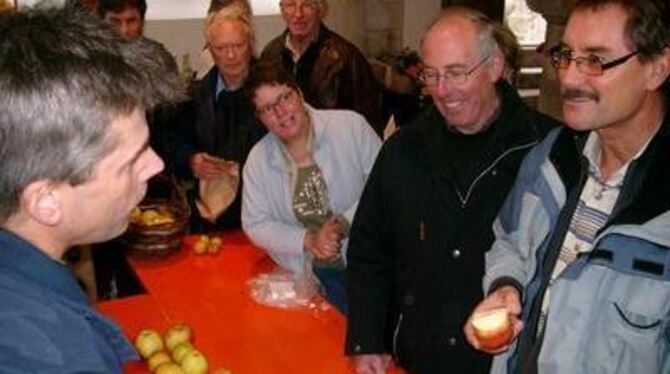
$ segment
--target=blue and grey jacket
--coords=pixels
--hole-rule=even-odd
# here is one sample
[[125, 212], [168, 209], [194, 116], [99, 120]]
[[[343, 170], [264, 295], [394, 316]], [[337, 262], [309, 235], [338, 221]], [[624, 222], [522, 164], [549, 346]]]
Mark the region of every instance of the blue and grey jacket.
[[509, 351], [496, 357], [491, 373], [670, 373], [670, 192], [670, 115], [666, 112], [665, 121], [641, 157], [633, 161], [626, 174], [619, 198], [606, 224], [599, 232], [592, 251], [578, 258], [551, 284], [551, 296], [545, 328], [537, 329], [541, 304], [562, 244], [587, 176], [588, 162], [581, 153], [588, 134], [574, 132], [566, 128], [555, 130], [526, 157], [516, 182], [494, 225], [496, 240], [486, 257], [485, 291], [490, 292], [505, 284], [513, 284], [523, 291], [523, 331]]

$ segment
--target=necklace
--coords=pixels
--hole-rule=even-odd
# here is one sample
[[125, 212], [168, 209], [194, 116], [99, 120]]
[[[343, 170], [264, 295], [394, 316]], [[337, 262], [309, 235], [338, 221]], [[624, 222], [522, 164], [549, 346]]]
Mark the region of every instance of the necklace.
[[596, 190], [594, 191], [593, 196], [596, 200], [602, 199], [604, 195], [607, 191], [614, 190], [618, 190], [622, 185], [622, 181], [615, 184], [609, 184], [602, 180], [596, 171], [589, 167], [589, 176], [596, 182], [598, 186]]

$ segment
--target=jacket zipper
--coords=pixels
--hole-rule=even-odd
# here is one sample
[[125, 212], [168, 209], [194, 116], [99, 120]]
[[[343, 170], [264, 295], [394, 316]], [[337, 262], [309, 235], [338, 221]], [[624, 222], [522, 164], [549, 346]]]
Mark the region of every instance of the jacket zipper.
[[482, 178], [504, 158], [511, 153], [536, 145], [539, 141], [533, 141], [533, 142], [514, 147], [507, 150], [499, 156], [486, 168], [476, 177], [469, 187], [467, 192], [464, 197], [459, 190], [455, 188], [455, 190], [462, 205], [462, 207], [465, 207], [473, 191], [475, 186], [479, 181]]
[[393, 335], [393, 343], [392, 347], [393, 355], [396, 359], [397, 360], [399, 360], [399, 356], [397, 350], [397, 340], [403, 317], [403, 313], [400, 313], [398, 319]]

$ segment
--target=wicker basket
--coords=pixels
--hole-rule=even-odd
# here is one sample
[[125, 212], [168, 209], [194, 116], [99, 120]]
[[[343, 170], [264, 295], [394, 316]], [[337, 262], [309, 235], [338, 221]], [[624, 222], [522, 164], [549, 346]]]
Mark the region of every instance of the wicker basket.
[[143, 222], [135, 222], [131, 221], [125, 233], [121, 236], [120, 240], [128, 249], [128, 253], [136, 257], [155, 259], [164, 258], [179, 251], [182, 246], [182, 241], [188, 230], [190, 211], [183, 190], [174, 177], [169, 177], [161, 174], [153, 179], [151, 183], [162, 187], [166, 196], [149, 196], [137, 207], [143, 212], [152, 210], [163, 216], [167, 216], [171, 218], [170, 222], [155, 224], [147, 224]]

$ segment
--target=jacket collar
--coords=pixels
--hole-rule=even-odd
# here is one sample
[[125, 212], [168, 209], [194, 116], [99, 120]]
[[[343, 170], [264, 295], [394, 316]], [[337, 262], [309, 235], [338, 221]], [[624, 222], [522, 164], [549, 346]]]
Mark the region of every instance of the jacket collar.
[[83, 291], [79, 286], [73, 274], [67, 266], [54, 260], [27, 241], [11, 232], [2, 229], [0, 233], [0, 268], [4, 268], [3, 271], [9, 271], [17, 273], [23, 277], [34, 282], [43, 288], [51, 290], [70, 301], [88, 307], [88, 301]]
[[[633, 224], [640, 225], [670, 210], [670, 196], [667, 192], [670, 188], [667, 167], [670, 163], [670, 111], [667, 105], [663, 122], [660, 128], [651, 140], [643, 153], [636, 159], [632, 161], [625, 176], [622, 191], [612, 216], [607, 226], [618, 224]], [[550, 154], [550, 160], [557, 171], [568, 191], [573, 188], [582, 186], [579, 182], [584, 171], [588, 166], [588, 162], [582, 154], [583, 149], [588, 138], [589, 131], [578, 132], [565, 127], [558, 136]]]
[[[518, 112], [528, 109], [515, 89], [507, 81], [499, 80], [496, 85], [500, 98], [500, 111], [497, 117], [491, 125], [489, 132], [494, 127], [498, 132], [497, 137], [503, 141], [497, 143], [498, 148], [490, 151], [496, 153], [501, 153], [513, 148], [537, 143], [541, 136], [538, 130], [523, 121], [517, 120], [524, 116]], [[445, 161], [441, 157], [439, 140], [444, 134], [446, 125], [442, 116], [432, 104], [416, 123], [410, 126], [409, 132], [416, 132], [415, 136], [408, 134], [410, 145], [408, 149], [413, 158], [421, 160], [431, 160], [429, 168], [434, 169], [441, 169], [440, 165]], [[429, 125], [423, 125], [417, 122], [426, 122]], [[410, 128], [416, 125], [416, 129]], [[499, 125], [504, 122], [504, 126]]]

